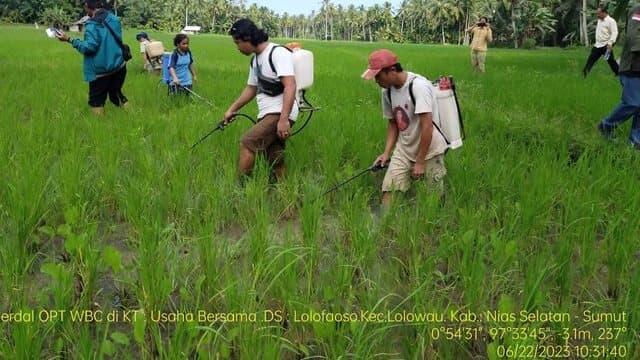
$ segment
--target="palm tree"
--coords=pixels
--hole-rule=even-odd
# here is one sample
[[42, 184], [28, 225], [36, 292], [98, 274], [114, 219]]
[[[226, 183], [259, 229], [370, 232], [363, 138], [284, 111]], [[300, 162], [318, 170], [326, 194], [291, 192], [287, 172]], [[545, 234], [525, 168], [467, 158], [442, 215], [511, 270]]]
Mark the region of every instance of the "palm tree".
[[325, 18], [324, 27], [325, 36], [324, 34], [324, 40], [328, 40], [328, 32], [329, 12], [330, 0], [323, 0], [322, 3], [322, 11], [324, 14], [324, 20]]
[[[514, 48], [518, 48], [518, 44], [517, 25], [516, 23], [519, 7], [523, 2], [529, 0], [501, 0], [501, 2], [508, 13], [509, 11], [509, 15], [512, 27], [513, 36], [514, 44]], [[587, 0], [582, 0], [585, 1]]]
[[211, 31], [216, 33], [216, 25], [218, 16], [222, 16], [224, 14], [228, 13], [228, 5], [227, 1], [223, 0], [210, 0], [207, 5], [211, 16]]
[[582, 9], [580, 17], [580, 29], [581, 29], [580, 33], [583, 43], [587, 48], [589, 45], [589, 40], [587, 26], [587, 0], [582, 0]]
[[445, 31], [445, 25], [448, 25], [451, 20], [457, 21], [460, 16], [459, 10], [451, 0], [431, 0], [430, 4], [429, 9], [431, 16], [435, 21], [434, 27], [440, 27], [442, 40], [442, 44], [446, 44]]
[[539, 3], [531, 1], [527, 3], [526, 12], [523, 17], [526, 22], [524, 25], [523, 40], [527, 40], [529, 38], [537, 38], [539, 34], [541, 42], [544, 42], [546, 34], [556, 32], [554, 27], [558, 21], [553, 16], [550, 9]]

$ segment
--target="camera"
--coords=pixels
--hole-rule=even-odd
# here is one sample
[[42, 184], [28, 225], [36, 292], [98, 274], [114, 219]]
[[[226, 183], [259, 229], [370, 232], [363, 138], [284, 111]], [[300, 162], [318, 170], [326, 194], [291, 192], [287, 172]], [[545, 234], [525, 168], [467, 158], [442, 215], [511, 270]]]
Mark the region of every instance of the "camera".
[[482, 27], [486, 26], [487, 25], [486, 22], [479, 22], [475, 25]]

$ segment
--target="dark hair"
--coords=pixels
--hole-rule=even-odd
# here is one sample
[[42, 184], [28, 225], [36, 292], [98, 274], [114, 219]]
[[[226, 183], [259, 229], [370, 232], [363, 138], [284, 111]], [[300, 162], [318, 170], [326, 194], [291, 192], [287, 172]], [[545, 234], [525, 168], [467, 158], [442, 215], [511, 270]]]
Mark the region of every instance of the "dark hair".
[[599, 4], [597, 8], [598, 9], [605, 13], [608, 13], [607, 8], [607, 6], [603, 4]]
[[254, 47], [261, 43], [268, 41], [269, 37], [267, 33], [263, 29], [259, 29], [254, 22], [248, 19], [244, 18], [239, 20], [234, 23], [229, 31], [229, 35], [231, 35], [234, 40], [249, 41]]
[[98, 9], [103, 7], [103, 0], [85, 0], [84, 2], [89, 9]]
[[174, 46], [178, 47], [177, 46], [185, 39], [188, 39], [188, 36], [185, 34], [179, 33], [181, 34], [178, 34], [174, 37], [173, 42]]
[[399, 63], [397, 63], [395, 64], [382, 69], [382, 71], [387, 72], [392, 71], [390, 70], [394, 69], [398, 72], [402, 72], [403, 70], [402, 65]]
[[140, 33], [136, 34], [136, 40], [139, 41], [142, 39], [151, 40], [146, 32], [138, 32]]
[[484, 16], [483, 16], [479, 18], [479, 21], [483, 21], [483, 19], [485, 23], [486, 23], [488, 19]]

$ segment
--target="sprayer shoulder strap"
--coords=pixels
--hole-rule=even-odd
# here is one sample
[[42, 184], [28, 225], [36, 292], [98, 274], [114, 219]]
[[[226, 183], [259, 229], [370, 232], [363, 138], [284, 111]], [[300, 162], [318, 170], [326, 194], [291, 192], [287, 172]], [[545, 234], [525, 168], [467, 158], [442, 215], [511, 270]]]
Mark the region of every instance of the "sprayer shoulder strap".
[[[273, 73], [277, 75], [277, 74], [273, 61], [273, 53], [276, 48], [281, 47], [285, 49], [290, 52], [292, 52], [292, 50], [284, 46], [280, 45], [276, 45], [271, 48], [271, 49], [268, 56], [268, 59], [270, 67]], [[251, 62], [252, 66], [256, 66], [257, 68], [257, 59], [256, 55], [254, 55], [251, 60]]]
[[[409, 93], [412, 103], [415, 109], [416, 100], [415, 102], [415, 97], [413, 91], [413, 83], [415, 79], [415, 77], [410, 81], [409, 86]], [[386, 92], [389, 103], [392, 109], [393, 109], [392, 101], [391, 100], [391, 89], [390, 87], [386, 89]]]
[[292, 50], [284, 46], [280, 45], [275, 45], [271, 50], [269, 56], [269, 63], [272, 71], [277, 74], [276, 71], [275, 67], [273, 63], [273, 53], [276, 48], [280, 47], [285, 49], [290, 52], [292, 52]]
[[[413, 85], [414, 81], [416, 78], [415, 77], [410, 81], [409, 86], [409, 94], [415, 111], [416, 102], [415, 97], [413, 90]], [[447, 145], [450, 145], [450, 142], [440, 128], [436, 121], [435, 122], [432, 116], [432, 123], [444, 139]], [[391, 99], [391, 88], [387, 88], [386, 91], [388, 100], [391, 108], [393, 109], [393, 107]], [[434, 96], [434, 101], [436, 101], [435, 97]]]
[[184, 56], [188, 55], [189, 57], [189, 64], [193, 64], [193, 60], [191, 52], [189, 49], [183, 54], [181, 55], [178, 49], [174, 49], [171, 55], [169, 67], [173, 67], [177, 66], [177, 63], [180, 56]]

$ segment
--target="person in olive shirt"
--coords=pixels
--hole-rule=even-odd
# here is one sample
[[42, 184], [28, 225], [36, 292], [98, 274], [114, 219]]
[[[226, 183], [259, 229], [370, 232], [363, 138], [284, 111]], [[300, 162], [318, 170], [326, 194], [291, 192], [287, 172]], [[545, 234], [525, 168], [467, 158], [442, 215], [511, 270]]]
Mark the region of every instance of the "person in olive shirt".
[[476, 25], [466, 30], [473, 35], [471, 46], [472, 51], [471, 54], [472, 65], [474, 72], [485, 73], [485, 64], [487, 48], [487, 44], [493, 40], [491, 27], [487, 22], [487, 17], [481, 17]]
[[598, 129], [603, 136], [608, 139], [612, 139], [616, 128], [630, 117], [633, 116], [633, 120], [629, 140], [631, 145], [640, 151], [640, 3], [636, 3], [633, 7], [630, 12], [627, 22], [625, 40], [620, 61], [619, 72], [619, 76], [622, 87], [621, 101], [612, 111], [609, 115], [598, 124]]

